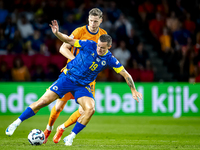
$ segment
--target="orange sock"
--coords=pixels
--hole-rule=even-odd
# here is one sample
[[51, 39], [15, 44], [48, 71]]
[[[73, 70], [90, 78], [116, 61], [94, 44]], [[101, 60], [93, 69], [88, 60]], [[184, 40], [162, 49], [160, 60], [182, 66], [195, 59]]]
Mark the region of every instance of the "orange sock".
[[51, 113], [49, 119], [48, 125], [51, 126], [53, 126], [56, 120], [60, 114], [60, 112], [57, 112], [55, 106], [54, 106], [51, 111]]
[[74, 112], [64, 124], [65, 128], [66, 128], [71, 125], [74, 124], [81, 115], [79, 112], [79, 110], [76, 110], [78, 111]]

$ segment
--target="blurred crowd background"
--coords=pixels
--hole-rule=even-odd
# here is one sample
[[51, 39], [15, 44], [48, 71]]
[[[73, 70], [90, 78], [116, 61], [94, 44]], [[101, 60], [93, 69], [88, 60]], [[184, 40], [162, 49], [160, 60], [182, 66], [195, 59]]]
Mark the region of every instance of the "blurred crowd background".
[[[187, 1], [189, 0], [127, 0], [123, 1], [105, 0], [12, 0], [0, 0], [0, 81], [54, 81], [57, 79], [61, 69], [66, 65], [67, 59], [59, 53], [59, 49], [62, 43], [53, 35], [49, 26], [52, 20], [58, 20], [60, 27], [60, 31], [68, 35], [75, 29], [80, 26], [88, 24], [88, 13], [90, 9], [97, 7], [103, 11], [103, 21], [100, 27], [106, 30], [113, 38], [113, 44], [110, 50], [113, 54], [124, 66], [136, 82], [200, 82], [200, 2], [197, 0]], [[125, 79], [108, 69], [98, 75], [97, 81], [110, 81], [121, 82]]]

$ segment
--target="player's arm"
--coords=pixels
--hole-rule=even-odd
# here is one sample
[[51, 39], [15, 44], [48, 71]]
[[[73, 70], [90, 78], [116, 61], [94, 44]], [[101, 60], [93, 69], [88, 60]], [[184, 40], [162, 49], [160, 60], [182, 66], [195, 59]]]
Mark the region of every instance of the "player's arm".
[[138, 92], [137, 91], [135, 87], [134, 82], [130, 74], [124, 69], [120, 71], [119, 74], [122, 75], [130, 88], [134, 99], [138, 102], [139, 102], [138, 97], [141, 99], [142, 99], [142, 94]]
[[76, 41], [76, 39], [73, 39], [71, 38], [67, 35], [60, 32], [59, 33], [59, 28], [58, 24], [56, 20], [54, 20], [53, 20], [51, 25], [50, 23], [50, 26], [52, 30], [52, 31], [57, 38], [58, 38], [63, 42], [68, 43], [73, 46]]
[[62, 55], [71, 60], [72, 60], [76, 57], [70, 52], [71, 45], [67, 43], [63, 43], [60, 48], [59, 51]]

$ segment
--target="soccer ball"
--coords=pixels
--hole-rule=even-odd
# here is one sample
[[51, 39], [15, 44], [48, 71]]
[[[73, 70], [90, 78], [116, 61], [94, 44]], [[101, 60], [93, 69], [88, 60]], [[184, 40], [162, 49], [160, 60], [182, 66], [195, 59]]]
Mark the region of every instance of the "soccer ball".
[[31, 145], [39, 145], [43, 144], [45, 137], [43, 131], [42, 131], [39, 129], [34, 129], [29, 133], [28, 138], [28, 140]]

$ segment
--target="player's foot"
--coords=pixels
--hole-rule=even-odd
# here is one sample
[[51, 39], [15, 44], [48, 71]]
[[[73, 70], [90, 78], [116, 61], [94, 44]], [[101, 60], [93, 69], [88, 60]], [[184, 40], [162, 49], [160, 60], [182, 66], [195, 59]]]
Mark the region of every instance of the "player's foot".
[[60, 127], [59, 125], [57, 128], [57, 131], [53, 138], [53, 142], [56, 143], [58, 143], [60, 140], [62, 135], [65, 130], [61, 128]]
[[63, 140], [64, 140], [66, 146], [71, 146], [73, 142], [74, 137], [75, 139], [76, 134], [73, 132], [71, 132], [70, 135], [66, 136]]
[[7, 134], [5, 135], [11, 136], [14, 132], [18, 126], [17, 124], [12, 123], [12, 124], [7, 127], [9, 128], [7, 128], [5, 133]]
[[45, 139], [43, 143], [44, 145], [46, 143], [51, 132], [51, 130], [45, 129], [44, 133], [45, 137]]

